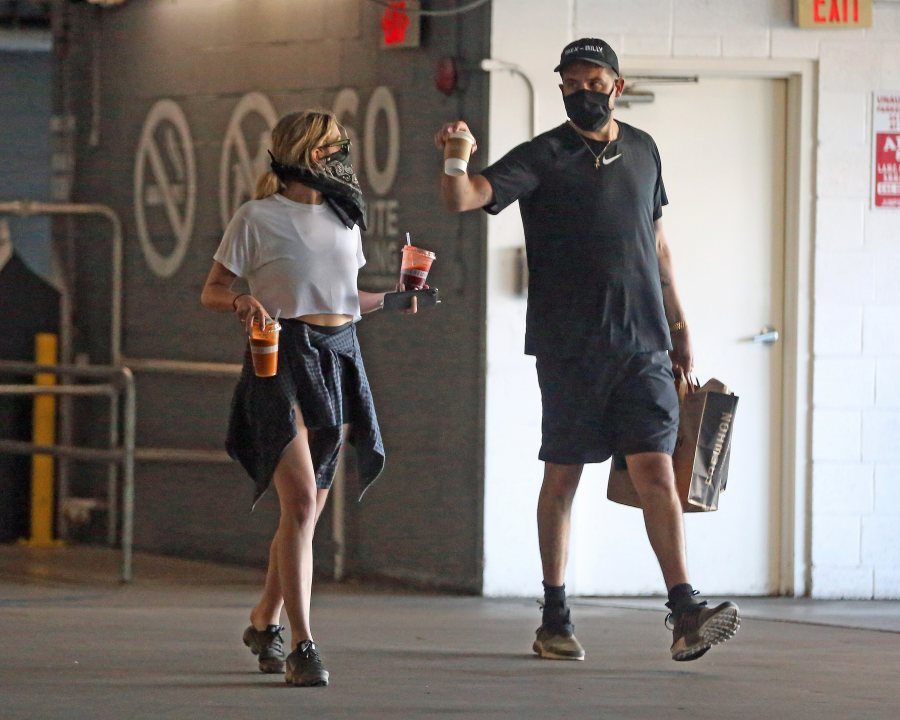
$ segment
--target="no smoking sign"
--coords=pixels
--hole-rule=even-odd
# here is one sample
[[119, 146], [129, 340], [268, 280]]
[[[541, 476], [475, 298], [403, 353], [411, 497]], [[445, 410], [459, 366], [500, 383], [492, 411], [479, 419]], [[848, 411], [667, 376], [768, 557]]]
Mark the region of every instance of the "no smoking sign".
[[136, 156], [134, 172], [134, 201], [136, 230], [147, 264], [154, 273], [163, 278], [171, 277], [181, 265], [193, 231], [197, 189], [194, 147], [188, 123], [180, 107], [172, 100], [161, 100], [153, 105], [145, 120]]
[[220, 164], [219, 184], [220, 218], [224, 229], [239, 206], [252, 197], [257, 179], [270, 165], [268, 151], [271, 131], [277, 122], [277, 114], [267, 97], [256, 91], [244, 96], [233, 111], [224, 139]]

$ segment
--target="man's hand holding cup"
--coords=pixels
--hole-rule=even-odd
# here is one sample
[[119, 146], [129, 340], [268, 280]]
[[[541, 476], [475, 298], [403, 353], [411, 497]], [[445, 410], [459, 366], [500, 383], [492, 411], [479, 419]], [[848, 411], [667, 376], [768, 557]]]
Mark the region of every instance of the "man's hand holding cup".
[[454, 122], [445, 124], [435, 136], [435, 143], [437, 147], [443, 149], [444, 157], [444, 173], [451, 176], [461, 176], [466, 174], [469, 158], [477, 148], [477, 144], [466, 123], [461, 121]]

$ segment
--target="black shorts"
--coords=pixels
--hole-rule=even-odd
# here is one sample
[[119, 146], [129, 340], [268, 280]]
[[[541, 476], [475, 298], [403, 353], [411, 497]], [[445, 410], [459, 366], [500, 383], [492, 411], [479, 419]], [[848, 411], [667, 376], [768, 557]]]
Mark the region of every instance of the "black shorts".
[[561, 464], [599, 463], [609, 459], [613, 453], [627, 455], [645, 452], [661, 452], [670, 454], [674, 451], [678, 426], [678, 399], [668, 353], [662, 351], [615, 356], [592, 356], [584, 358], [536, 357], [536, 364], [543, 405], [541, 460]]

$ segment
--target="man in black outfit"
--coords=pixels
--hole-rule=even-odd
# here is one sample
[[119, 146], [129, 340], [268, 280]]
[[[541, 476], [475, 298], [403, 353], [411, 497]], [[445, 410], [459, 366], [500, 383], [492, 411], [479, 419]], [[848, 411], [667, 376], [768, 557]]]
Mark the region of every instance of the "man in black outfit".
[[[519, 146], [479, 174], [442, 177], [441, 193], [447, 208], [455, 212], [481, 208], [494, 215], [518, 199], [524, 228], [529, 272], [525, 352], [535, 356], [543, 407], [541, 459], [546, 463], [537, 512], [544, 590], [542, 622], [532, 648], [542, 658], [582, 660], [585, 652], [576, 637], [565, 595], [564, 574], [567, 559], [571, 508], [584, 463], [598, 463], [623, 454], [642, 504], [647, 533], [667, 586], [673, 634], [672, 658], [679, 661], [693, 660], [734, 635], [741, 623], [737, 605], [727, 601], [712, 609], [698, 599], [688, 580], [680, 502], [676, 492], [672, 460], [678, 424], [678, 404], [672, 369], [687, 374], [693, 368], [690, 336], [673, 279], [671, 254], [661, 223], [662, 208], [667, 202], [658, 150], [649, 134], [614, 119], [615, 100], [624, 89], [615, 52], [603, 39], [584, 38], [566, 45], [556, 68], [569, 121]], [[462, 120], [444, 125], [434, 139], [441, 148], [453, 131], [469, 129]]]

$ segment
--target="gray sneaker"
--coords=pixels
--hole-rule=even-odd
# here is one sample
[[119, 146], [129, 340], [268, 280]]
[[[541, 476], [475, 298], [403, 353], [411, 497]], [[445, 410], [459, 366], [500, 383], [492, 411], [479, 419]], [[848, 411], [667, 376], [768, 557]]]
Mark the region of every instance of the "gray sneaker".
[[304, 640], [297, 647], [286, 659], [286, 666], [285, 681], [295, 686], [328, 686], [329, 672], [325, 668], [316, 644], [310, 640]]
[[539, 627], [536, 632], [536, 638], [533, 644], [533, 650], [539, 657], [547, 659], [582, 661], [585, 656], [585, 651], [574, 634], [574, 628], [570, 625], [571, 629], [563, 627], [556, 627], [544, 624]]
[[692, 661], [702, 656], [714, 645], [723, 643], [735, 635], [741, 624], [739, 608], [735, 603], [726, 601], [711, 609], [706, 607], [706, 602], [692, 604], [678, 611], [674, 610], [666, 617], [666, 624], [673, 632], [673, 643], [671, 647], [672, 658], [676, 661]]
[[258, 655], [259, 671], [266, 673], [282, 673], [285, 669], [285, 658], [282, 633], [285, 627], [278, 625], [268, 625], [266, 629], [261, 631], [257, 630], [251, 625], [243, 632], [243, 642], [251, 651], [254, 655]]

